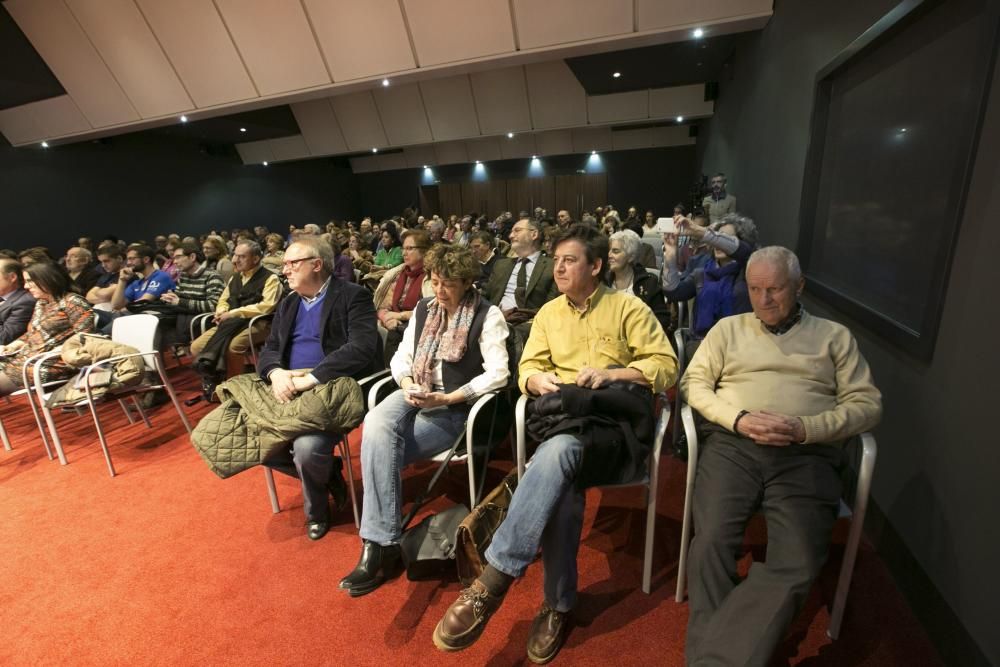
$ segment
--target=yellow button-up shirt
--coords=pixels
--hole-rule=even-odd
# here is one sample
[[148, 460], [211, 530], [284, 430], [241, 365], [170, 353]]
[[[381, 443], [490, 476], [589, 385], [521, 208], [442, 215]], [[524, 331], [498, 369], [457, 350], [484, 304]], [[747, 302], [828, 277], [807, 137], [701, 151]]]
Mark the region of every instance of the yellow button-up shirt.
[[587, 299], [585, 311], [581, 312], [563, 295], [543, 305], [536, 315], [519, 364], [519, 385], [522, 392], [527, 393], [526, 384], [530, 377], [539, 373], [554, 372], [564, 384], [574, 383], [580, 370], [585, 367], [604, 369], [614, 366], [633, 368], [641, 372], [655, 393], [664, 391], [676, 382], [678, 368], [676, 356], [652, 311], [640, 298], [600, 285]]

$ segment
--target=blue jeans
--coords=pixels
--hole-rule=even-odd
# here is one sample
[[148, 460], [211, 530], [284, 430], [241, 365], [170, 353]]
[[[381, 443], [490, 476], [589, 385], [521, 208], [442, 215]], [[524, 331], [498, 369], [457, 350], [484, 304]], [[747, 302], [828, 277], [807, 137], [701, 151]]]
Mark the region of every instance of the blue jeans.
[[512, 498], [508, 515], [497, 531], [485, 555], [490, 565], [510, 576], [521, 577], [541, 546], [542, 551], [545, 602], [559, 612], [569, 612], [575, 604], [577, 589], [577, 554], [582, 530], [585, 501], [585, 494], [574, 486], [582, 459], [583, 446], [579, 439], [570, 434], [561, 434], [543, 442], [536, 451]]
[[445, 406], [427, 409], [420, 409], [405, 402], [403, 390], [397, 390], [368, 413], [365, 419], [361, 449], [362, 472], [364, 485], [364, 499], [360, 535], [363, 539], [385, 545], [397, 543], [401, 536], [402, 482], [401, 471], [405, 465], [430, 458], [450, 448], [465, 427], [468, 409], [452, 409]]
[[333, 469], [332, 450], [339, 437], [325, 432], [312, 432], [297, 436], [289, 449], [272, 454], [264, 465], [283, 473], [300, 479], [302, 483], [305, 516], [307, 522], [329, 522], [328, 485]]

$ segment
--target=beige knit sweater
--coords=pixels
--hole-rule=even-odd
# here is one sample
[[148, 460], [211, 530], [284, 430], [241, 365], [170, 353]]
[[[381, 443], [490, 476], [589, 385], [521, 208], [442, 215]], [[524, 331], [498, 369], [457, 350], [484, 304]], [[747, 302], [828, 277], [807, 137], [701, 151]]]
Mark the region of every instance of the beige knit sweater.
[[881, 416], [881, 394], [874, 385], [870, 370], [849, 330], [842, 325], [804, 312], [801, 321], [783, 336], [772, 335], [752, 313], [724, 318], [711, 329], [691, 361], [681, 382], [681, 388], [689, 404], [705, 418], [730, 430], [740, 411], [767, 410], [801, 418], [805, 428], [805, 443], [831, 443], [873, 428]]

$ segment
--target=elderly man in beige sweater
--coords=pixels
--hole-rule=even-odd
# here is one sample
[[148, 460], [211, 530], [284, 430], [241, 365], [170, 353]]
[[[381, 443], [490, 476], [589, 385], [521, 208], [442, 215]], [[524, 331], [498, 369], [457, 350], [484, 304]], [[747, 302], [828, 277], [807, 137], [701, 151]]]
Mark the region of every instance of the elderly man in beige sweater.
[[[748, 262], [746, 277], [753, 312], [722, 319], [711, 329], [690, 364], [680, 385], [690, 405], [703, 417], [704, 443], [695, 478], [693, 513], [696, 534], [690, 549], [690, 614], [686, 643], [688, 665], [766, 665], [804, 601], [826, 557], [842, 490], [839, 472], [844, 440], [873, 427], [881, 416], [881, 396], [851, 332], [840, 324], [805, 313], [798, 301], [804, 284], [797, 257], [785, 248], [773, 246], [756, 251]], [[756, 511], [762, 511], [767, 524], [768, 542], [766, 562], [753, 564], [745, 581], [738, 583], [737, 560], [747, 522]]]

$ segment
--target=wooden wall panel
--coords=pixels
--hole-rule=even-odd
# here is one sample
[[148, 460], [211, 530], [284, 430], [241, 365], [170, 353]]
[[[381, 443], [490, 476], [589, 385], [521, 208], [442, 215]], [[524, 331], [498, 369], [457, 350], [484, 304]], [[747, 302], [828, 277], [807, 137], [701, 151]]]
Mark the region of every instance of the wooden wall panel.
[[461, 214], [463, 210], [462, 203], [462, 185], [459, 183], [439, 183], [439, 195], [440, 207], [439, 214], [445, 221], [450, 214]]
[[607, 173], [599, 173], [597, 174], [584, 174], [578, 176], [581, 183], [581, 192], [583, 196], [583, 210], [593, 211], [597, 207], [607, 204]]
[[579, 220], [581, 212], [582, 194], [580, 178], [579, 174], [555, 175], [555, 208], [548, 213], [554, 218], [559, 210], [566, 209], [575, 220]]

